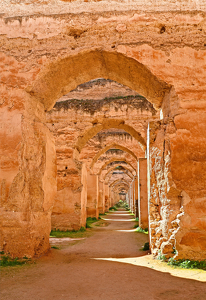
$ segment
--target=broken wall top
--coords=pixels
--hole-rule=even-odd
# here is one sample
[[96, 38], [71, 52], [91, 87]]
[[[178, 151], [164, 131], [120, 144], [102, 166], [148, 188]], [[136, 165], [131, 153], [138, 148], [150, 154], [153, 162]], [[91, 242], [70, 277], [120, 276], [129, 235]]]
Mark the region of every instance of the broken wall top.
[[205, 0], [175, 0], [177, 1], [171, 0], [113, 0], [114, 1], [96, 0], [2, 0], [0, 5], [0, 9], [2, 17], [10, 17], [19, 16], [17, 17], [32, 15], [56, 15], [69, 13], [76, 14], [86, 12], [95, 12], [118, 11], [128, 11], [135, 10], [141, 12], [146, 12], [187, 11], [206, 11], [206, 4]]

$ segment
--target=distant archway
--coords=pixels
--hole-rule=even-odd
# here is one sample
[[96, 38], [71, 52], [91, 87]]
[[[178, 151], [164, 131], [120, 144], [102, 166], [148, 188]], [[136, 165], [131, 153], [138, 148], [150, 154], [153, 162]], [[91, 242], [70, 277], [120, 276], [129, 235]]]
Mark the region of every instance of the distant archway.
[[[121, 177], [123, 174], [127, 176], [131, 179], [133, 179], [133, 176], [128, 173], [124, 170], [120, 170], [123, 172], [121, 176], [120, 174]], [[115, 176], [115, 174], [111, 173], [112, 174], [108, 175], [107, 181], [109, 182], [111, 180], [112, 176]]]
[[146, 148], [146, 143], [144, 139], [139, 132], [138, 132], [132, 127], [126, 124], [124, 120], [114, 119], [102, 119], [104, 120], [98, 121], [96, 121], [100, 123], [96, 125], [87, 130], [83, 135], [79, 137], [76, 145], [75, 146], [75, 147], [78, 151], [80, 153], [82, 149], [88, 141], [92, 138], [99, 132], [106, 129], [116, 128], [117, 129], [122, 129], [126, 131], [127, 132], [140, 143], [140, 145], [144, 151]]
[[102, 154], [103, 154], [110, 149], [114, 148], [115, 149], [119, 149], [130, 154], [131, 155], [137, 160], [137, 157], [132, 151], [125, 147], [115, 143], [111, 144], [107, 146], [98, 152], [93, 159], [92, 163], [91, 164], [91, 168], [92, 168]]
[[116, 180], [108, 186], [111, 188], [115, 185], [119, 183], [122, 184], [124, 183], [125, 184], [129, 187], [130, 186], [128, 181], [120, 179], [118, 179]]
[[129, 168], [125, 166], [121, 166], [121, 165], [117, 163], [117, 165], [111, 167], [104, 176], [104, 178], [103, 176], [104, 181], [109, 174], [111, 172], [117, 168], [118, 167], [122, 167], [122, 171], [124, 168], [125, 171], [130, 173], [132, 175], [130, 176], [135, 176], [136, 175], [136, 171], [134, 175]]
[[116, 158], [112, 158], [105, 163], [101, 168], [99, 171], [98, 175], [100, 175], [103, 169], [104, 169], [108, 166], [107, 165], [113, 162], [119, 162], [117, 163], [122, 162], [127, 164], [136, 172], [135, 168], [133, 167], [131, 163], [127, 161], [127, 160], [120, 157], [118, 158], [117, 156]]

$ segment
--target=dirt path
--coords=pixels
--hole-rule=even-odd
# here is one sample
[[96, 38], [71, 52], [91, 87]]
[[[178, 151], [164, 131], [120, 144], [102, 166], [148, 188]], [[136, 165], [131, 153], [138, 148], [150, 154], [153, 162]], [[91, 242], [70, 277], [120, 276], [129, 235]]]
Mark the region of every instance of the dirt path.
[[[124, 259], [133, 260], [138, 260], [140, 256], [145, 256], [145, 252], [139, 250], [148, 239], [147, 235], [131, 231], [135, 222], [131, 221], [131, 216], [124, 211], [118, 211], [105, 216], [106, 222], [111, 223], [106, 227], [95, 227], [94, 233], [91, 237], [65, 245], [61, 250], [52, 249], [50, 253], [37, 261], [37, 264], [4, 270], [1, 277], [1, 300], [42, 300], [53, 299], [58, 300], [67, 299], [71, 300], [75, 299], [84, 300], [128, 300], [132, 299], [139, 300], [177, 300], [181, 299], [194, 300], [206, 300], [206, 283], [200, 282], [195, 280], [179, 278], [150, 268], [128, 263], [122, 263]], [[117, 259], [117, 262], [110, 260], [111, 259]]]

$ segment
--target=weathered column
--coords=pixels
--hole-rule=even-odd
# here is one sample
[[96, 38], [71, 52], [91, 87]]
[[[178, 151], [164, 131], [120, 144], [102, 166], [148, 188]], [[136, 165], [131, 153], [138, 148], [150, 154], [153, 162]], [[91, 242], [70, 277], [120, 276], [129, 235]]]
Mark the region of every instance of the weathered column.
[[130, 190], [129, 188], [130, 194], [130, 202], [129, 206], [131, 211], [132, 211], [133, 201], [133, 186], [131, 182], [130, 186]]
[[82, 196], [83, 185], [82, 182], [82, 177], [86, 171], [85, 167], [79, 166], [78, 169], [72, 157], [62, 160], [62, 165], [60, 160], [58, 165], [57, 188], [57, 194], [54, 202], [54, 206], [52, 212], [52, 229], [58, 229], [63, 231], [70, 230], [78, 230], [81, 226], [85, 226], [84, 222], [82, 222], [84, 218], [82, 215], [81, 206], [83, 194]]
[[144, 229], [147, 228], [148, 228], [148, 204], [147, 185], [147, 160], [146, 158], [142, 158], [140, 159], [139, 160], [139, 193], [140, 197], [139, 198], [139, 226]]
[[96, 217], [98, 220], [99, 215], [98, 208], [98, 177], [97, 175], [89, 174], [88, 173], [87, 182], [87, 217]]
[[132, 200], [131, 209], [132, 213], [134, 213], [135, 207], [135, 183], [133, 179], [132, 184]]
[[[44, 123], [44, 109], [43, 105], [39, 104], [22, 91], [15, 86], [13, 91], [11, 87], [4, 91], [5, 102], [3, 102], [0, 113], [1, 140], [0, 145], [1, 156], [0, 189], [0, 209], [1, 213], [0, 222], [1, 227], [0, 232], [1, 239], [0, 244], [0, 249], [9, 255], [15, 257], [26, 257], [38, 256], [48, 251], [49, 247], [49, 236], [51, 229], [51, 212], [56, 191], [56, 158], [54, 140], [50, 131]], [[8, 100], [11, 105], [12, 109], [6, 107]], [[13, 82], [15, 82], [14, 77], [20, 73], [16, 72], [13, 76]], [[9, 63], [9, 57], [7, 63], [12, 65], [12, 59]]]
[[114, 204], [114, 193], [112, 189], [110, 188], [112, 187], [109, 188], [110, 192], [110, 204], [109, 208], [113, 206]]
[[102, 185], [104, 185], [103, 181], [100, 181], [99, 179], [99, 186], [98, 191], [99, 189], [98, 196], [98, 207], [99, 213], [102, 213], [100, 214], [104, 213], [104, 194], [103, 189], [104, 191], [104, 186]]
[[105, 212], [109, 211], [110, 203], [110, 202], [109, 187], [107, 183], [105, 183], [104, 186], [104, 192], [105, 206]]
[[81, 180], [82, 184], [81, 199], [81, 217], [80, 224], [82, 227], [86, 227], [86, 223], [87, 213], [86, 209], [87, 205], [87, 171], [86, 164], [83, 164], [82, 169], [82, 173]]

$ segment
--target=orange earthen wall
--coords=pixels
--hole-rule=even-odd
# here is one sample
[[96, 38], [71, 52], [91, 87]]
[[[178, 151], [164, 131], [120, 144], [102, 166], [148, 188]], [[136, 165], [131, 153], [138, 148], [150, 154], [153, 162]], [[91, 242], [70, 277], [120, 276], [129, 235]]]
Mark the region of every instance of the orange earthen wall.
[[[157, 160], [161, 161], [160, 172], [165, 176], [169, 168], [168, 179], [171, 188], [166, 195], [172, 205], [179, 207], [179, 216], [170, 223], [172, 231], [167, 233], [167, 241], [178, 227], [175, 236], [176, 248], [179, 257], [202, 259], [206, 257], [205, 232], [206, 174], [205, 137], [206, 121], [205, 115], [206, 103], [206, 57], [205, 42], [206, 22], [204, 1], [171, 2], [171, 10], [168, 5], [150, 6], [145, 2], [139, 12], [136, 5], [124, 12], [118, 6], [118, 13], [101, 8], [100, 16], [97, 3], [95, 12], [79, 13], [79, 8], [68, 6], [64, 15], [53, 14], [58, 12], [57, 6], [48, 9], [38, 6], [41, 17], [35, 14], [37, 7], [31, 9], [30, 5], [23, 5], [21, 12], [16, 5], [3, 5], [1, 21], [1, 52], [0, 56], [1, 78], [1, 146], [1, 248], [14, 256], [30, 256], [39, 255], [49, 249], [49, 233], [51, 226], [50, 216], [54, 202], [56, 187], [54, 141], [46, 125], [45, 110], [51, 109], [58, 98], [67, 93], [79, 84], [95, 78], [106, 77], [127, 85], [144, 96], [158, 108], [162, 102], [163, 118], [160, 131], [151, 147], [151, 166], [153, 170], [151, 181], [156, 182]], [[78, 199], [81, 199], [81, 168], [75, 165], [74, 170], [77, 174], [77, 180], [70, 188], [78, 192]], [[166, 251], [171, 253], [173, 242]], [[133, 70], [134, 61], [139, 63]], [[72, 133], [70, 139], [78, 134]], [[74, 14], [67, 14], [68, 10]]]

